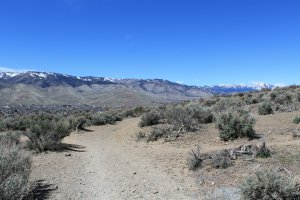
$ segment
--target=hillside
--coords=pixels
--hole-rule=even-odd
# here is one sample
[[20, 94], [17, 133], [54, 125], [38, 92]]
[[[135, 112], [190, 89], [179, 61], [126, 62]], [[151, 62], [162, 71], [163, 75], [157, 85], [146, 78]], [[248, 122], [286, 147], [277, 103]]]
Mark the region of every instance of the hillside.
[[80, 77], [56, 73], [34, 72], [0, 72], [0, 105], [19, 104], [41, 104], [45, 105], [56, 104], [84, 104], [106, 106], [125, 106], [146, 105], [156, 103], [163, 103], [184, 100], [197, 99], [203, 97], [209, 97], [215, 94], [224, 94], [257, 90], [263, 88], [270, 88], [274, 87], [270, 85], [254, 86], [232, 85], [202, 86], [190, 86], [160, 79], [119, 79], [100, 77], [91, 77], [93, 76]]

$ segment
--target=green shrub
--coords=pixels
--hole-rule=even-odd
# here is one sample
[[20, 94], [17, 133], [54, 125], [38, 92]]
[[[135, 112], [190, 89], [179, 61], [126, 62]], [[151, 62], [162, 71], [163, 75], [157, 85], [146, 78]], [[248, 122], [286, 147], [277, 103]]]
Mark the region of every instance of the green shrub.
[[275, 103], [279, 104], [280, 105], [284, 105], [292, 103], [292, 95], [289, 93], [284, 92], [279, 94], [278, 94], [276, 98], [274, 99]]
[[202, 104], [204, 107], [210, 107], [216, 104], [217, 102], [217, 100], [215, 99], [207, 99], [203, 101]]
[[20, 144], [19, 136], [10, 133], [8, 134], [1, 133], [0, 136], [0, 200], [18, 200], [23, 198], [29, 190], [29, 182], [28, 182], [30, 171], [31, 162], [30, 158], [30, 154], [23, 149]]
[[76, 131], [83, 129], [84, 129], [84, 127], [91, 125], [90, 121], [87, 116], [76, 116], [70, 115], [72, 116], [67, 117], [68, 122], [73, 131], [78, 130]]
[[96, 113], [90, 116], [90, 120], [91, 124], [96, 126], [100, 126], [108, 124], [114, 124], [118, 121], [120, 121], [123, 119], [117, 114], [111, 113], [107, 113], [103, 112], [105, 113]]
[[277, 172], [264, 170], [262, 171], [256, 172], [254, 176], [249, 177], [242, 183], [241, 187], [241, 191], [243, 199], [246, 200], [262, 199], [269, 200], [290, 200], [299, 199], [300, 195], [299, 186], [290, 178]]
[[270, 102], [266, 101], [264, 102], [260, 105], [259, 104], [258, 111], [259, 115], [267, 115], [275, 113], [273, 111], [272, 104]]
[[214, 112], [219, 113], [224, 112], [230, 109], [237, 108], [239, 108], [244, 103], [239, 99], [241, 98], [233, 97], [223, 97], [225, 98], [221, 98], [213, 107]]
[[228, 111], [220, 114], [218, 118], [217, 117], [216, 125], [219, 130], [219, 134], [221, 139], [225, 141], [230, 140], [231, 140], [243, 137], [253, 138], [255, 136], [255, 132], [253, 128], [253, 127], [255, 123], [255, 119], [251, 116], [249, 112], [244, 110], [234, 110], [232, 111]]
[[300, 102], [300, 92], [298, 91], [295, 96], [296, 100], [296, 102]]
[[273, 91], [268, 95], [270, 95], [270, 99], [271, 101], [275, 101], [275, 100], [279, 94], [278, 93], [277, 91]]
[[248, 93], [245, 99], [245, 103], [248, 105], [255, 104], [259, 103], [258, 98], [253, 95], [254, 94]]
[[193, 113], [189, 112], [192, 110], [188, 110], [185, 106], [179, 105], [175, 105], [177, 106], [168, 106], [166, 110], [166, 120], [169, 124], [174, 126], [174, 129], [179, 129], [183, 126], [186, 131], [195, 131], [199, 129], [199, 121], [198, 123], [197, 119], [193, 118]]
[[25, 131], [24, 133], [29, 139], [27, 146], [32, 149], [34, 149], [40, 152], [46, 151], [49, 150], [53, 151], [54, 150], [58, 150], [62, 148], [62, 143], [61, 145], [62, 140], [72, 132], [73, 128], [67, 119], [60, 118], [55, 116], [45, 115], [40, 115], [33, 118], [34, 123], [32, 123], [29, 131]]
[[298, 124], [300, 123], [300, 116], [296, 116], [293, 120], [293, 123]]
[[16, 117], [10, 117], [2, 119], [0, 123], [0, 131], [23, 131], [27, 129], [30, 125], [31, 121], [30, 122], [30, 117], [26, 116], [20, 116]]
[[146, 141], [149, 142], [151, 142], [156, 141], [161, 138], [167, 138], [171, 136], [172, 132], [171, 130], [166, 127], [154, 127], [151, 131], [146, 137]]
[[199, 105], [194, 104], [190, 104], [185, 107], [187, 114], [188, 115], [189, 115], [200, 124], [205, 124], [214, 122], [213, 121], [213, 117], [212, 110], [208, 108], [205, 108]]
[[131, 109], [126, 109], [122, 112], [121, 112], [120, 116], [121, 114], [122, 118], [133, 117], [138, 117], [145, 113], [145, 112], [149, 111], [148, 108], [143, 107], [141, 106], [137, 106], [139, 107], [129, 108]]
[[151, 126], [159, 124], [161, 118], [161, 114], [156, 110], [151, 110], [151, 111], [142, 115], [141, 120], [139, 124], [140, 127]]

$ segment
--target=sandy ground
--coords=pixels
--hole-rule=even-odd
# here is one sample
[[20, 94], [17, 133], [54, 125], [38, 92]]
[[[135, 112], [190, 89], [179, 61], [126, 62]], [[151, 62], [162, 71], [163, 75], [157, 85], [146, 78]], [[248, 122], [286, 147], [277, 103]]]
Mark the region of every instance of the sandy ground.
[[[91, 200], [106, 199], [206, 199], [225, 199], [230, 200], [239, 199], [237, 187], [244, 178], [252, 174], [259, 168], [285, 167], [295, 176], [300, 174], [300, 140], [292, 138], [292, 132], [300, 127], [292, 123], [292, 119], [300, 112], [280, 113], [267, 116], [254, 116], [258, 119], [254, 129], [262, 138], [250, 141], [241, 139], [224, 143], [218, 139], [218, 132], [213, 124], [205, 125], [197, 134], [189, 134], [174, 141], [164, 143], [162, 140], [148, 143], [135, 141], [135, 135], [141, 130], [138, 126], [139, 118], [127, 119], [114, 125], [109, 125], [98, 127], [90, 127], [92, 131], [79, 134], [73, 134], [65, 139], [64, 143], [80, 145], [75, 151], [53, 152], [38, 154], [33, 157], [33, 163], [31, 180], [42, 180], [46, 183], [51, 184], [51, 188], [58, 188], [48, 193], [48, 199], [87, 199]], [[209, 166], [205, 166], [196, 172], [188, 171], [186, 161], [190, 150], [200, 145], [203, 152], [207, 153], [229, 148], [237, 147], [243, 144], [259, 144], [264, 139], [272, 151], [272, 157], [267, 159], [256, 159], [252, 161], [237, 160], [233, 166], [226, 169], [214, 169]]]
[[[134, 136], [139, 130], [138, 126], [139, 119], [127, 119], [115, 125], [110, 125], [99, 127], [91, 127], [92, 132], [88, 132], [81, 134], [73, 134], [63, 142], [71, 144], [77, 144], [86, 147], [78, 150], [85, 152], [76, 152], [72, 151], [57, 153], [50, 152], [34, 156], [33, 165], [33, 179], [40, 179], [59, 187], [50, 193], [50, 199], [139, 199], [199, 199], [196, 186], [190, 173], [186, 168], [186, 164], [180, 160], [176, 160], [180, 154], [184, 159], [186, 156], [186, 152], [164, 143], [164, 148], [160, 148], [156, 144], [151, 145], [141, 142], [136, 142]], [[175, 154], [173, 162], [168, 162]]]

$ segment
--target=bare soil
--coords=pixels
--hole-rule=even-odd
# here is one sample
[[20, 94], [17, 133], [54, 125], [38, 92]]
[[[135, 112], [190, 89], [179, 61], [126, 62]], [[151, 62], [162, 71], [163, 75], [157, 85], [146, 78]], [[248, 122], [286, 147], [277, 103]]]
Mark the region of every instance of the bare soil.
[[[60, 152], [52, 152], [35, 155], [33, 159], [33, 165], [31, 177], [32, 181], [42, 180], [56, 188], [48, 194], [48, 199], [88, 199], [92, 200], [103, 199], [239, 199], [238, 186], [244, 178], [261, 168], [268, 168], [285, 167], [295, 176], [300, 175], [300, 140], [292, 137], [293, 132], [300, 126], [293, 124], [292, 119], [300, 112], [278, 113], [266, 116], [256, 116], [257, 120], [255, 129], [261, 138], [250, 141], [243, 139], [227, 142], [220, 141], [214, 124], [204, 125], [200, 131], [194, 134], [188, 134], [178, 138], [174, 141], [168, 142], [161, 141], [147, 143], [136, 141], [135, 135], [141, 130], [138, 126], [139, 118], [127, 119], [114, 125], [109, 125], [98, 127], [90, 127], [91, 131], [80, 134], [73, 134], [65, 139], [65, 143], [77, 145], [71, 150]], [[204, 153], [216, 152], [224, 149], [237, 147], [243, 144], [260, 144], [264, 139], [272, 152], [271, 158], [248, 161], [242, 159], [236, 160], [234, 166], [224, 169], [215, 169], [209, 166], [205, 166], [195, 172], [189, 170], [186, 163], [190, 150], [200, 145]]]

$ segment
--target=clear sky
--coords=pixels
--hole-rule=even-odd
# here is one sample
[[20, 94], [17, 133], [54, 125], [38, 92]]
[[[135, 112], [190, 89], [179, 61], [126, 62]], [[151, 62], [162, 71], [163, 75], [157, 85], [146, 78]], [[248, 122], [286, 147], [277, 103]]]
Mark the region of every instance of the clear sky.
[[75, 75], [84, 75], [103, 76], [119, 78], [161, 78], [193, 85], [202, 85], [224, 83], [248, 83], [252, 81], [260, 81], [272, 83], [300, 84], [300, 0], [294, 0], [0, 0], [0, 67], [18, 70], [26, 69], [64, 73]]

